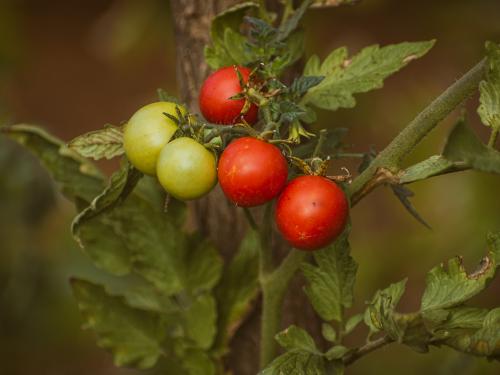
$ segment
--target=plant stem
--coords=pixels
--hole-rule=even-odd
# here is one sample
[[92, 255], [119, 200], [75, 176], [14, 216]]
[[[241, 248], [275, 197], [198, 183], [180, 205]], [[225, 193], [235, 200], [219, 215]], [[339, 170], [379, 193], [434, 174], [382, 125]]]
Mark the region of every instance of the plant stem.
[[387, 336], [378, 339], [374, 341], [368, 343], [359, 348], [354, 352], [350, 355], [344, 358], [343, 361], [344, 365], [348, 366], [362, 357], [372, 352], [373, 351], [393, 342], [391, 338]]
[[290, 281], [308, 254], [298, 250], [292, 249], [291, 251], [278, 267], [271, 274], [265, 275], [261, 275], [260, 279], [263, 297], [261, 324], [260, 353], [260, 365], [262, 369], [276, 357], [277, 345], [275, 340], [275, 336], [281, 327], [282, 304]]
[[352, 183], [349, 190], [349, 194], [353, 205], [369, 192], [377, 185], [370, 186], [370, 182], [376, 175], [380, 168], [386, 168], [395, 172], [401, 162], [430, 131], [474, 91], [483, 77], [485, 68], [485, 58], [439, 96], [412, 121], [398, 135]]
[[492, 129], [488, 143], [488, 147], [493, 148], [494, 148], [496, 143], [499, 131], [500, 130], [494, 129]]
[[244, 212], [244, 213], [248, 222], [248, 223], [253, 230], [258, 231], [258, 226], [255, 221], [252, 214], [249, 209], [250, 208], [245, 207], [243, 208]]

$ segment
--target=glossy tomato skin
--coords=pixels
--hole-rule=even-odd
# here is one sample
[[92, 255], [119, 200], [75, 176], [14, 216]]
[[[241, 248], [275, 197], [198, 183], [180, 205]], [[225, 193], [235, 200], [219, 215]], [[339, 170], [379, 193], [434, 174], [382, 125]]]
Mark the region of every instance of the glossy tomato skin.
[[278, 199], [275, 214], [276, 222], [279, 230], [287, 241], [295, 248], [310, 251], [324, 247], [336, 239], [343, 231], [348, 220], [349, 206], [346, 196], [337, 184], [321, 176], [301, 176], [292, 180], [285, 188]]
[[[245, 99], [234, 100], [228, 99], [242, 91], [237, 74], [233, 66], [229, 66], [220, 69], [209, 75], [202, 85], [199, 96], [199, 106], [202, 113], [207, 121], [217, 124], [233, 124], [239, 121], [241, 112], [245, 103]], [[258, 107], [252, 103], [244, 118], [249, 124], [253, 124], [257, 121]], [[247, 84], [251, 70], [245, 67], [240, 66], [236, 68], [240, 71], [245, 83]]]
[[246, 207], [257, 206], [271, 200], [279, 194], [285, 186], [288, 175], [288, 168], [287, 163], [279, 148], [267, 142], [251, 137], [242, 137], [230, 143], [221, 155], [218, 166], [218, 176], [220, 185], [228, 199], [239, 206]]
[[157, 176], [160, 183], [166, 191], [174, 197], [180, 200], [190, 200], [199, 198], [211, 191], [217, 181], [216, 162], [214, 154], [208, 150], [202, 145], [191, 138], [187, 137], [180, 137], [166, 144], [161, 151], [157, 163]]
[[130, 162], [140, 171], [149, 175], [155, 175], [157, 158], [162, 148], [166, 145], [177, 130], [177, 126], [174, 121], [163, 114], [166, 113], [177, 117], [176, 105], [182, 113], [187, 113], [183, 107], [171, 102], [156, 102], [147, 105], [137, 110], [124, 127], [124, 147], [125, 153]]

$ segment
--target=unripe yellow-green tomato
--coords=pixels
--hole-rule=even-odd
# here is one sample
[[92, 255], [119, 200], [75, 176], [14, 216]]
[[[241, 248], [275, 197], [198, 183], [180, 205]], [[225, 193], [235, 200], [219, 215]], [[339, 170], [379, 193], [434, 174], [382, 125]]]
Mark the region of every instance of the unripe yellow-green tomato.
[[123, 139], [125, 154], [133, 166], [143, 173], [151, 175], [155, 175], [158, 156], [161, 150], [170, 140], [173, 135], [177, 130], [177, 126], [173, 120], [163, 114], [166, 113], [177, 117], [176, 105], [183, 114], [186, 112], [185, 108], [175, 103], [169, 102], [156, 102], [147, 105], [139, 109], [130, 119], [124, 128], [124, 135]]
[[156, 171], [159, 182], [168, 193], [179, 200], [190, 200], [198, 198], [208, 193], [213, 188], [217, 181], [216, 164], [216, 160], [214, 154], [202, 145], [191, 138], [185, 137], [180, 137], [166, 144], [163, 148], [158, 158], [157, 167]]

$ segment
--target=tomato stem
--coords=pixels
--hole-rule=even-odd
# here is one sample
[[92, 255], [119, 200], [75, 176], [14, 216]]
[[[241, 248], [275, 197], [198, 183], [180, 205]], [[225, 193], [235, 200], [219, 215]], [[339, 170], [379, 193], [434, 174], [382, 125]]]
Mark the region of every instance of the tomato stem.
[[428, 106], [396, 136], [393, 140], [352, 183], [349, 190], [349, 194], [351, 198], [351, 204], [354, 205], [378, 185], [370, 182], [377, 177], [377, 172], [383, 169], [391, 170], [396, 173], [402, 161], [422, 140], [429, 132], [433, 129], [451, 112], [474, 92], [484, 75], [486, 63], [486, 59], [483, 59], [439, 96]]

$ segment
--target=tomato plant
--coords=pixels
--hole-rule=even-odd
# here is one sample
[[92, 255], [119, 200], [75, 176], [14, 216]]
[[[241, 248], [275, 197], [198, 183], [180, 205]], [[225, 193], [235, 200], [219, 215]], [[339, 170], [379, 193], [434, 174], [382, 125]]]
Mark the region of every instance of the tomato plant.
[[[360, 313], [351, 314], [358, 266], [351, 254], [349, 216], [358, 202], [380, 186], [388, 186], [411, 215], [425, 224], [412, 204], [409, 184], [437, 176], [469, 170], [500, 174], [500, 152], [495, 148], [500, 128], [500, 45], [487, 42], [486, 57], [440, 95], [412, 121], [380, 153], [361, 148], [352, 152], [352, 142], [345, 142], [346, 130], [332, 126], [318, 130], [316, 110], [330, 111], [355, 107], [358, 94], [383, 87], [383, 80], [431, 50], [435, 41], [407, 42], [386, 46], [372, 45], [351, 56], [343, 46], [334, 50], [323, 60], [313, 54], [302, 68], [288, 69], [304, 55], [304, 36], [299, 23], [308, 8], [343, 3], [305, 0], [296, 8], [295, 1], [283, 0], [281, 12], [268, 12], [263, 3], [241, 2], [214, 18], [210, 31], [211, 43], [204, 49], [206, 62], [214, 71], [204, 83], [199, 94], [194, 91], [182, 98], [191, 104], [197, 97], [204, 119], [196, 115], [196, 108], [174, 104], [162, 94], [159, 101], [139, 109], [124, 127], [110, 126], [78, 137], [66, 145], [40, 129], [22, 124], [3, 128], [3, 132], [35, 152], [79, 210], [71, 226], [74, 238], [104, 275], [99, 282], [73, 278], [72, 289], [88, 328], [96, 330], [99, 345], [113, 352], [116, 364], [180, 375], [235, 373], [226, 360], [233, 338], [253, 310], [261, 314], [259, 364], [253, 360], [251, 374], [342, 374], [349, 365], [383, 346], [397, 342], [423, 353], [431, 347], [449, 347], [465, 354], [500, 360], [500, 307], [475, 307], [469, 301], [489, 285], [500, 265], [500, 232], [487, 234], [488, 253], [474, 273], [467, 273], [459, 257], [429, 270], [418, 309], [410, 313], [398, 312], [397, 305], [405, 291], [406, 278], [377, 291]], [[486, 145], [467, 124], [465, 114], [458, 119], [440, 152], [413, 165], [405, 166], [405, 159], [430, 132], [478, 89], [480, 94], [478, 112], [482, 122], [492, 130]], [[294, 288], [293, 298], [307, 298], [316, 313], [323, 339], [293, 324], [281, 333], [283, 303], [293, 279], [299, 273], [305, 283], [303, 290]], [[122, 157], [121, 167], [107, 181], [89, 158], [97, 159]], [[189, 206], [193, 213], [188, 217], [184, 201], [199, 198], [210, 192], [218, 179], [223, 194], [245, 214], [235, 216], [233, 207], [217, 192]], [[362, 323], [368, 335], [360, 342], [344, 338]], [[358, 160], [357, 173], [338, 176], [334, 171], [345, 170], [347, 158]], [[202, 79], [192, 69], [181, 87], [197, 87]], [[288, 243], [288, 253], [280, 259], [287, 244], [276, 235], [272, 218]], [[184, 30], [198, 47], [199, 29]], [[240, 245], [239, 228], [249, 228]], [[211, 230], [225, 228], [224, 237]], [[240, 216], [248, 221], [248, 226], [239, 225]], [[190, 23], [183, 19], [178, 28]]]
[[237, 205], [243, 207], [250, 207], [260, 205], [276, 197], [282, 190], [287, 180], [288, 172], [287, 163], [279, 148], [265, 141], [250, 137], [242, 137], [232, 142], [222, 153], [218, 166], [218, 176], [221, 187], [228, 198]]
[[161, 150], [170, 140], [176, 131], [178, 127], [172, 119], [164, 115], [164, 113], [177, 117], [176, 107], [185, 112], [182, 107], [178, 107], [175, 103], [162, 101], [149, 104], [136, 111], [124, 127], [123, 136], [123, 147], [128, 159], [137, 169], [146, 174], [153, 175], [156, 173], [156, 164], [158, 156]]
[[[257, 121], [258, 107], [252, 103], [245, 109], [246, 98], [234, 99], [230, 98], [242, 93], [241, 83], [246, 84], [248, 84], [251, 70], [242, 66], [228, 66], [219, 69], [208, 76], [201, 87], [199, 97], [199, 103], [200, 109], [204, 117], [209, 121], [216, 124], [233, 124], [239, 122], [241, 117], [249, 124], [253, 124]], [[237, 69], [241, 75], [242, 82], [239, 80]]]
[[276, 211], [276, 220], [278, 228], [285, 238], [293, 247], [304, 250], [315, 250], [326, 246], [342, 233], [348, 220], [348, 203], [344, 192], [333, 182], [324, 177], [318, 176], [301, 176], [292, 180], [282, 192], [277, 202]]

